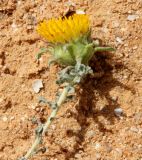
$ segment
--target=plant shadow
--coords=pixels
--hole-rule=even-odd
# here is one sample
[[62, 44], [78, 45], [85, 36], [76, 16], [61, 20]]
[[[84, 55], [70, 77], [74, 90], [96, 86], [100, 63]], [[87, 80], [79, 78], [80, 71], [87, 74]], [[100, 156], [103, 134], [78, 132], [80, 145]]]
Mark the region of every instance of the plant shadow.
[[[68, 160], [73, 157], [81, 150], [83, 150], [83, 142], [85, 141], [85, 137], [87, 130], [90, 125], [88, 121], [89, 117], [93, 119], [94, 123], [96, 123], [98, 127], [98, 129], [102, 134], [106, 134], [106, 132], [113, 134], [113, 130], [109, 129], [107, 129], [103, 123], [99, 120], [99, 116], [103, 116], [110, 124], [114, 124], [116, 119], [120, 117], [116, 117], [114, 113], [114, 109], [120, 106], [120, 105], [117, 100], [117, 98], [113, 99], [110, 94], [110, 91], [114, 88], [118, 86], [124, 89], [129, 90], [134, 93], [134, 89], [118, 81], [113, 75], [113, 71], [114, 67], [120, 69], [124, 69], [125, 67], [122, 63], [117, 61], [113, 59], [113, 57], [111, 53], [97, 53], [96, 55], [91, 62], [91, 66], [94, 71], [94, 73], [96, 73], [94, 77], [87, 76], [83, 83], [80, 86], [80, 90], [76, 91], [78, 92], [79, 102], [76, 106], [77, 113], [75, 113], [70, 110], [69, 111], [71, 114], [77, 121], [81, 128], [81, 130], [80, 130], [76, 133], [71, 129], [67, 131], [67, 136], [74, 136], [76, 137], [76, 141], [71, 152], [66, 149], [61, 147], [61, 151], [63, 151], [65, 155], [65, 159]], [[103, 108], [99, 109], [96, 108], [97, 96], [96, 97], [94, 92], [95, 90], [101, 99], [106, 99], [108, 105], [103, 106]], [[122, 116], [126, 116], [125, 114]]]

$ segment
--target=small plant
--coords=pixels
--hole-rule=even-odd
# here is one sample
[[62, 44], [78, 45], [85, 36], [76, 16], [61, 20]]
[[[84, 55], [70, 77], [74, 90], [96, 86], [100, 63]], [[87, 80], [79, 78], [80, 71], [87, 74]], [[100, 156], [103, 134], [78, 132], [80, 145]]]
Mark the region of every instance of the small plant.
[[[46, 21], [46, 20], [39, 24], [37, 28], [37, 32], [46, 39], [47, 39], [50, 45], [51, 46], [46, 49], [52, 54], [52, 58], [49, 63], [56, 62], [63, 68], [58, 74], [57, 84], [60, 85], [64, 83], [64, 88], [61, 94], [58, 90], [57, 96], [54, 102], [50, 102], [44, 98], [40, 96], [40, 102], [46, 103], [50, 106], [52, 111], [45, 124], [40, 125], [35, 131], [36, 135], [35, 141], [32, 146], [29, 150], [24, 157], [20, 158], [20, 160], [28, 160], [33, 154], [37, 152], [38, 145], [42, 143], [42, 139], [46, 132], [48, 132], [48, 129], [51, 123], [54, 119], [60, 108], [63, 103], [68, 99], [71, 92], [75, 92], [75, 87], [85, 78], [87, 74], [93, 74], [93, 71], [89, 65], [90, 60], [96, 52], [103, 51], [114, 51], [114, 49], [110, 47], [100, 47], [98, 43], [94, 42], [91, 38], [91, 30], [89, 24], [89, 16], [85, 15], [74, 14], [68, 18], [64, 17], [65, 18], [53, 19]], [[38, 55], [37, 58], [39, 58], [47, 50], [43, 49]]]

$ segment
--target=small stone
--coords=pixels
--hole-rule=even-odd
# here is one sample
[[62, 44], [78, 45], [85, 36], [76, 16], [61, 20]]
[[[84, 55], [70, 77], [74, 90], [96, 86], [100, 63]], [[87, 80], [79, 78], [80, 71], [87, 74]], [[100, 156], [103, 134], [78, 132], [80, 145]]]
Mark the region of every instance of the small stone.
[[40, 108], [38, 107], [37, 106], [35, 110], [38, 112], [40, 111]]
[[137, 46], [135, 46], [134, 45], [133, 50], [135, 50], [139, 47]]
[[38, 80], [35, 80], [32, 86], [33, 89], [35, 93], [39, 93], [40, 89], [43, 88], [43, 84], [41, 79], [36, 79]]
[[11, 27], [15, 29], [17, 26], [15, 23], [12, 23]]
[[11, 26], [13, 30], [13, 31], [17, 31], [18, 29], [17, 25], [13, 22]]
[[121, 38], [120, 37], [116, 37], [116, 41], [120, 44], [124, 43], [123, 42]]
[[80, 159], [82, 158], [81, 154], [75, 154], [75, 158]]
[[128, 75], [124, 75], [123, 78], [124, 79], [128, 79]]
[[33, 26], [31, 25], [27, 25], [27, 29], [29, 30], [33, 29]]
[[128, 44], [124, 44], [124, 47], [128, 47]]
[[86, 13], [82, 10], [76, 10], [76, 14], [84, 14]]
[[21, 5], [21, 1], [19, 0], [18, 0], [17, 5]]
[[137, 15], [128, 15], [127, 20], [129, 21], [133, 21], [139, 18], [139, 16]]
[[117, 117], [118, 115], [118, 117], [122, 115], [123, 111], [121, 108], [117, 108], [113, 110], [115, 111], [114, 112]]
[[2, 119], [5, 123], [8, 119], [5, 115]]
[[38, 105], [33, 105], [33, 104], [27, 108], [35, 110], [37, 106]]
[[95, 148], [96, 150], [100, 150], [101, 146], [101, 144], [97, 142], [95, 144]]
[[129, 129], [133, 132], [137, 132], [135, 133], [139, 132], [139, 128], [138, 130], [136, 127], [132, 127]]
[[36, 108], [36, 106], [32, 105], [31, 107], [34, 111]]
[[113, 96], [110, 98], [114, 101], [117, 101], [118, 100], [118, 96]]
[[13, 115], [11, 118], [10, 116], [10, 121], [14, 120], [15, 118]]
[[128, 13], [131, 14], [132, 12], [132, 10], [129, 10]]

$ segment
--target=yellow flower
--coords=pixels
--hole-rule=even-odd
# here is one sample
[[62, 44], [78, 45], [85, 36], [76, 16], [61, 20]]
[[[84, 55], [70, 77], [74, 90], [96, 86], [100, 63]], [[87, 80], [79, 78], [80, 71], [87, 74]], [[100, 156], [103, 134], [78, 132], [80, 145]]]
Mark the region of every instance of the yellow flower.
[[38, 33], [50, 42], [53, 43], [65, 43], [74, 40], [78, 39], [80, 37], [85, 34], [89, 31], [89, 19], [87, 15], [75, 14], [72, 16], [71, 16], [68, 18], [65, 17], [63, 20], [62, 18], [56, 19], [54, 18], [50, 20], [49, 21], [45, 20], [41, 23], [39, 25], [37, 28]]

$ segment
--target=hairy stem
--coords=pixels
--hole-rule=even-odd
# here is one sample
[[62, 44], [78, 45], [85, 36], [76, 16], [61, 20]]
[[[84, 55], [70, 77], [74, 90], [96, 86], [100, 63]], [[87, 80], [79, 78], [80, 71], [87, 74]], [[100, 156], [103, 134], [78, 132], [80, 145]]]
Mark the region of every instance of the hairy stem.
[[115, 49], [111, 47], [95, 47], [94, 51], [95, 49], [95, 53], [96, 52], [109, 51], [115, 51]]
[[55, 117], [59, 109], [66, 99], [69, 89], [68, 85], [67, 87], [65, 87], [60, 97], [59, 96], [59, 100], [57, 102], [57, 107], [53, 109], [45, 124], [44, 124], [42, 132], [39, 134], [37, 136], [32, 146], [23, 158], [20, 159], [22, 160], [26, 160], [31, 157], [36, 150], [37, 146], [41, 143], [42, 137], [46, 133], [48, 128]]

